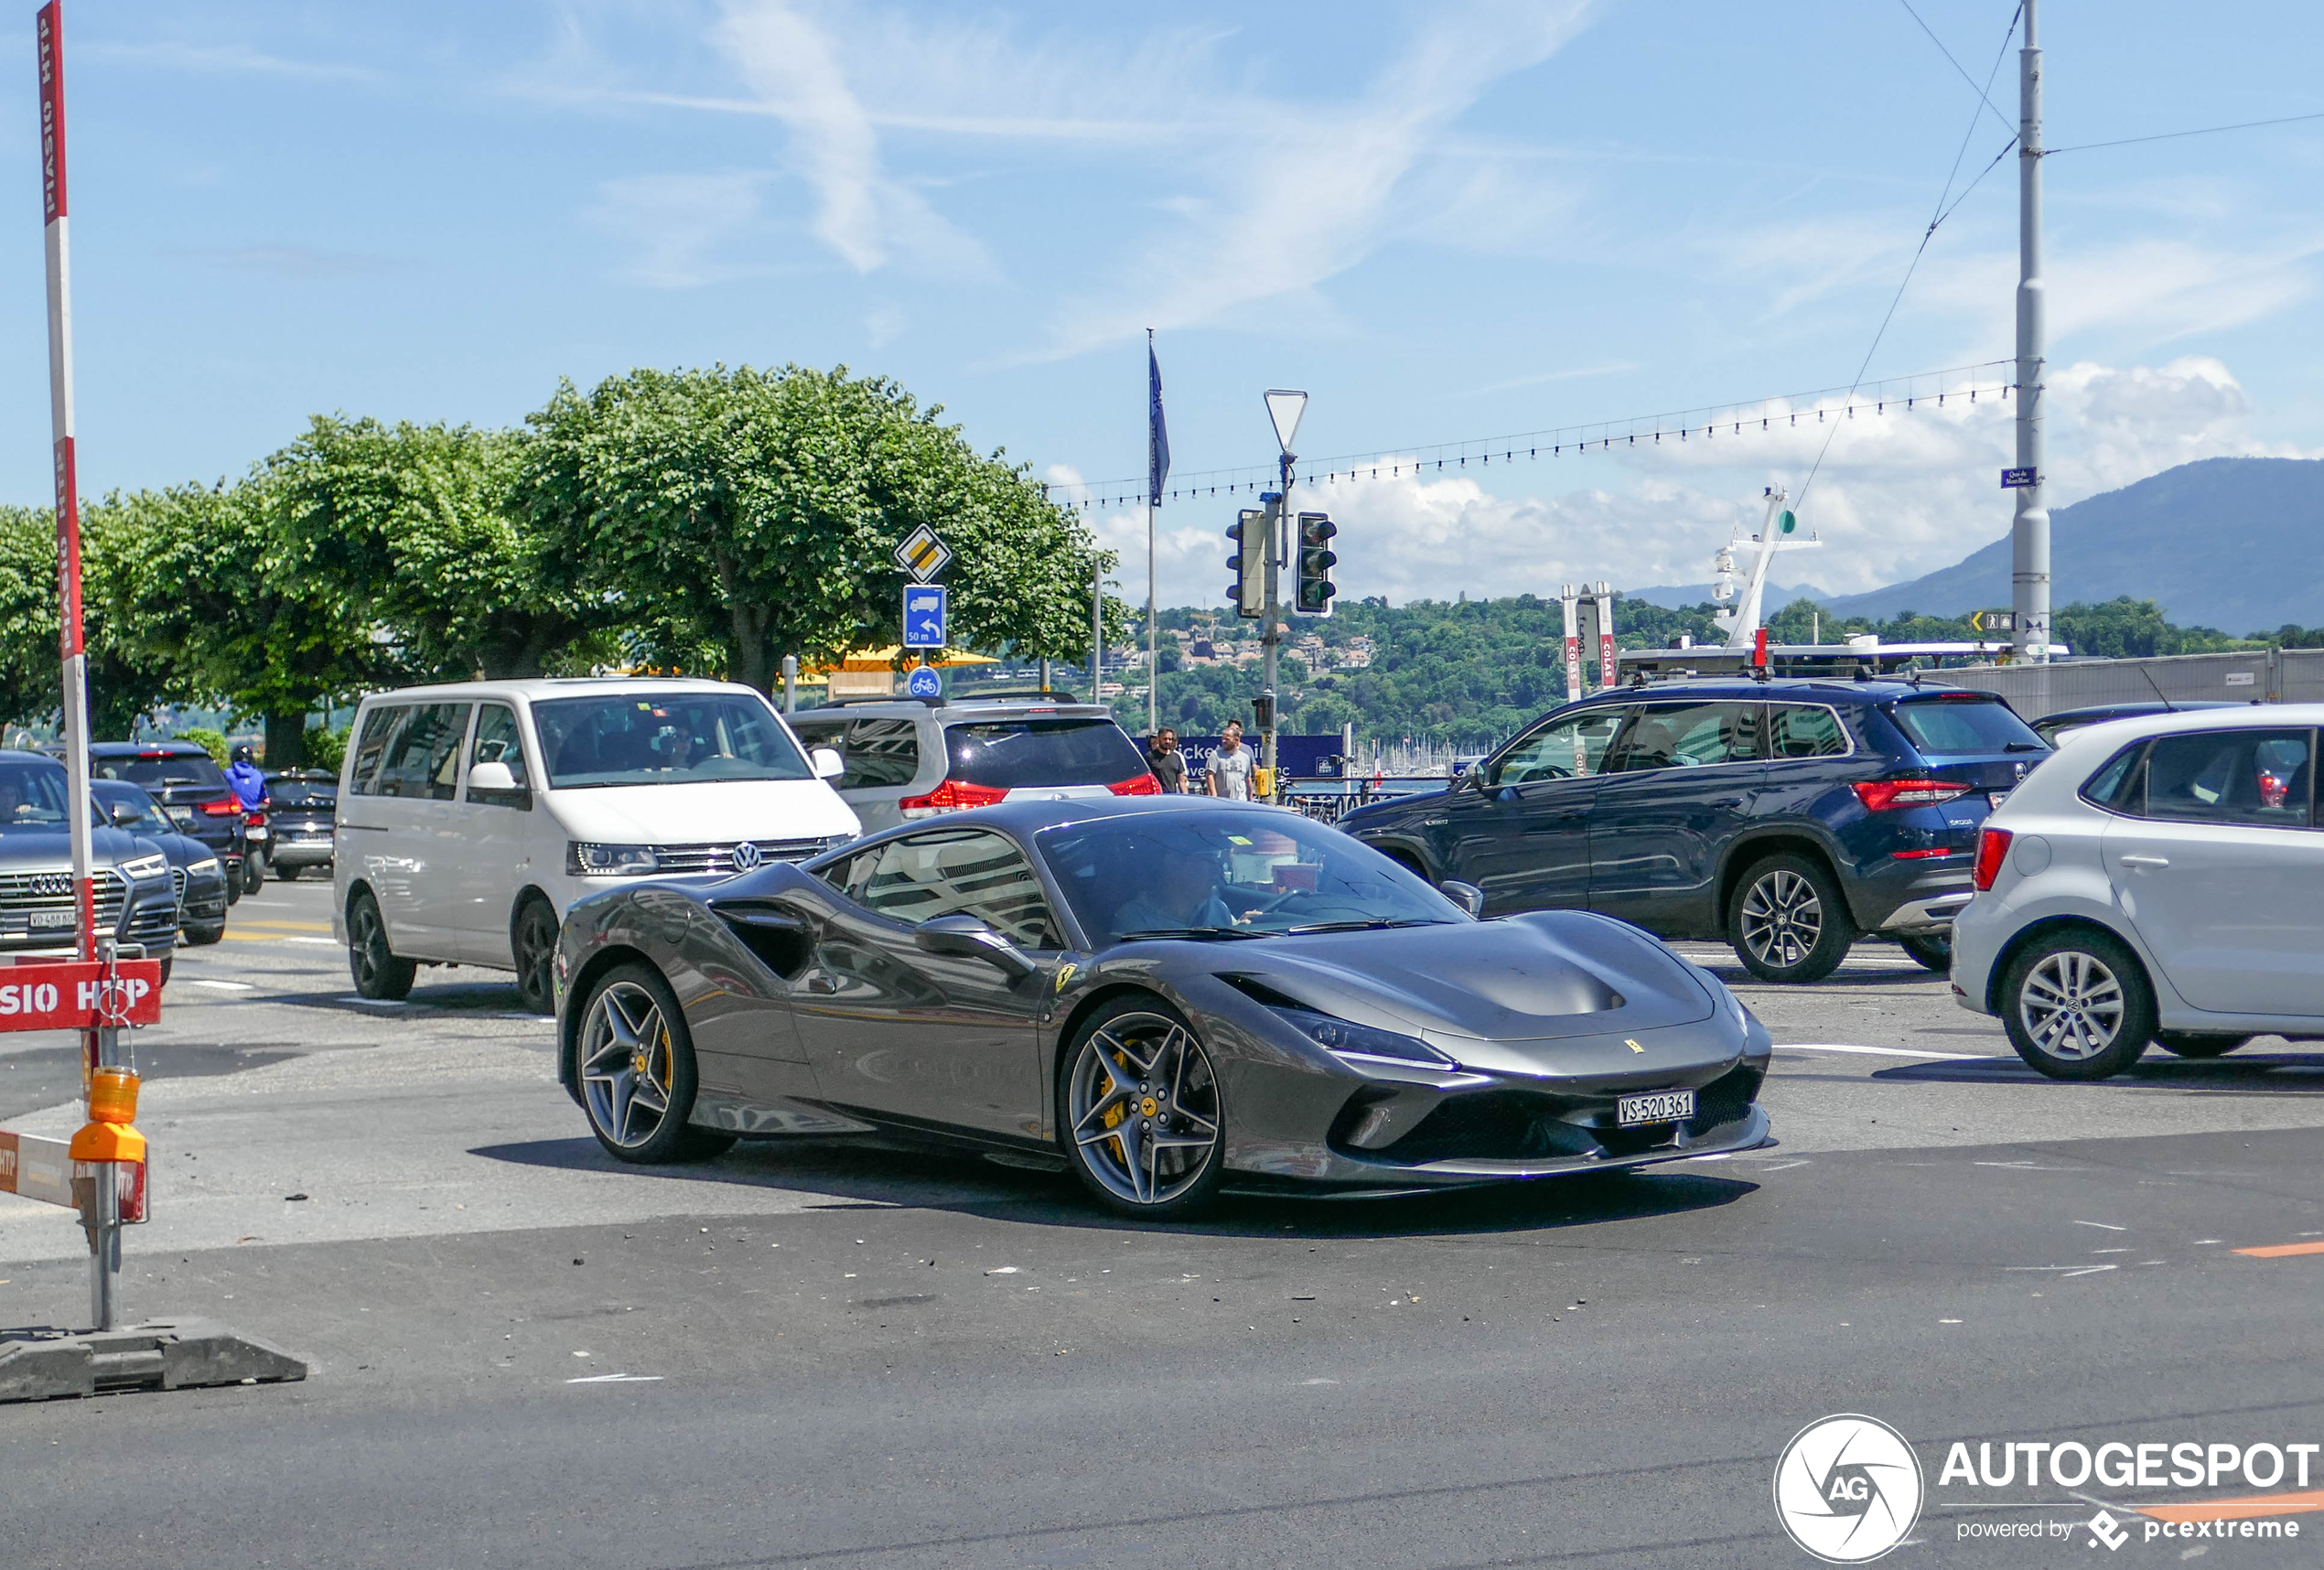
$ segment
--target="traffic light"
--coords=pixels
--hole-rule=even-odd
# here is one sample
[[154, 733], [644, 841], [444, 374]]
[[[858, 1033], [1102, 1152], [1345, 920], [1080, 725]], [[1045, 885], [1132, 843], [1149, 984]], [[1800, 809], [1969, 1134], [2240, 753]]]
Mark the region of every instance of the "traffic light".
[[1273, 692], [1263, 692], [1252, 699], [1252, 707], [1254, 728], [1263, 733], [1273, 729], [1275, 722], [1276, 696]]
[[1339, 531], [1327, 514], [1319, 512], [1303, 512], [1298, 515], [1298, 535], [1296, 546], [1294, 608], [1297, 614], [1323, 618], [1331, 615], [1331, 600], [1337, 591], [1330, 574], [1339, 558], [1328, 546]]
[[1272, 533], [1271, 522], [1274, 508], [1241, 511], [1238, 522], [1225, 532], [1235, 547], [1227, 563], [1235, 575], [1228, 586], [1228, 597], [1241, 618], [1259, 618], [1266, 612], [1268, 547]]

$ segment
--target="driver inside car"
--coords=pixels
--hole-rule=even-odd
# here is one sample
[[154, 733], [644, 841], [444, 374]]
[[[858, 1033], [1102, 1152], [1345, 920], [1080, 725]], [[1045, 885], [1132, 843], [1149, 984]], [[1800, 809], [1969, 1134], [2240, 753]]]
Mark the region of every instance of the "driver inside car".
[[1216, 858], [1207, 851], [1171, 853], [1162, 856], [1153, 882], [1124, 902], [1115, 912], [1112, 924], [1118, 934], [1149, 931], [1232, 928], [1237, 920], [1221, 895], [1221, 876]]

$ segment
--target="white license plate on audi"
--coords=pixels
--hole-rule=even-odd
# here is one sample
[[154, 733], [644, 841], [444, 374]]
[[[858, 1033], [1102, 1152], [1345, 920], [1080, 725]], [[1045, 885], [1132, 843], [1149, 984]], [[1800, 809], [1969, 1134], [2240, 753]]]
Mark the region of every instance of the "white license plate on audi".
[[1617, 1102], [1618, 1124], [1624, 1127], [1682, 1121], [1694, 1117], [1695, 1111], [1695, 1091], [1678, 1090], [1620, 1097]]
[[70, 929], [78, 926], [78, 913], [74, 909], [60, 910], [33, 910], [28, 913], [28, 926], [33, 930]]

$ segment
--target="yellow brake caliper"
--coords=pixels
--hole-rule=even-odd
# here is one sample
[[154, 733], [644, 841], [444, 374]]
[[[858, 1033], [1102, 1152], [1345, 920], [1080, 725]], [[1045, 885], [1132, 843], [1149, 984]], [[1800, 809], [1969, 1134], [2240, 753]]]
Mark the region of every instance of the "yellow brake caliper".
[[[1127, 1102], [1117, 1104], [1103, 1115], [1103, 1127], [1111, 1130], [1117, 1128], [1127, 1115]], [[1113, 1141], [1125, 1168], [1132, 1164], [1126, 1140], [1117, 1133]], [[1101, 1091], [1101, 1097], [1111, 1094], [1123, 1081], [1116, 1079], [1111, 1068], [1106, 1072], [1106, 1084]], [[1111, 1056], [1114, 1065], [1126, 1072], [1126, 1062], [1119, 1053]]]

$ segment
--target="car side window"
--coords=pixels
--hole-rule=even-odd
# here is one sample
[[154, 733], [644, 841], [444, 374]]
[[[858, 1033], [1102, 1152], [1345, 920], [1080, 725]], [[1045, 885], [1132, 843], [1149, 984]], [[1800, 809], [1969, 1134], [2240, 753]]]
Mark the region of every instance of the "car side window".
[[529, 777], [518, 719], [511, 707], [500, 704], [480, 704], [469, 753], [469, 770], [480, 763], [498, 762], [507, 766], [515, 785], [512, 790], [480, 790], [471, 784], [468, 791], [469, 800], [489, 804], [529, 807]]
[[861, 718], [849, 724], [843, 755], [847, 770], [839, 783], [844, 787], [902, 787], [909, 784], [919, 771], [920, 753], [918, 723], [910, 718]]
[[1770, 756], [1776, 760], [1845, 756], [1851, 749], [1849, 739], [1834, 710], [1821, 705], [1775, 704], [1770, 708]]
[[1489, 765], [1485, 784], [1491, 788], [1511, 787], [1591, 776], [1598, 773], [1628, 707], [1609, 706], [1595, 708], [1555, 721], [1522, 737]]
[[1643, 706], [1615, 745], [1605, 765], [1609, 773], [1756, 761], [1762, 756], [1759, 742], [1759, 704], [1750, 702], [1657, 703]]
[[2148, 754], [2144, 816], [2154, 819], [2265, 826], [2306, 828], [2312, 824], [2312, 734], [2305, 730], [2204, 731], [2157, 739]]
[[412, 711], [408, 705], [384, 704], [373, 708], [365, 717], [360, 738], [357, 742], [350, 788], [353, 795], [376, 795], [379, 769], [389, 745]]
[[1038, 878], [1023, 852], [1007, 837], [981, 829], [940, 830], [891, 841], [851, 862], [849, 893], [866, 907], [895, 919], [916, 924], [938, 916], [959, 913], [974, 916], [1022, 947], [1038, 950], [1060, 946]]
[[2123, 749], [2082, 788], [2081, 795], [2094, 805], [2117, 812], [2136, 816], [2142, 812], [2143, 802], [2145, 742], [2139, 742]]
[[374, 790], [378, 795], [447, 801], [454, 799], [460, 746], [466, 736], [471, 704], [415, 705], [404, 712], [409, 717], [390, 737], [382, 751]]

